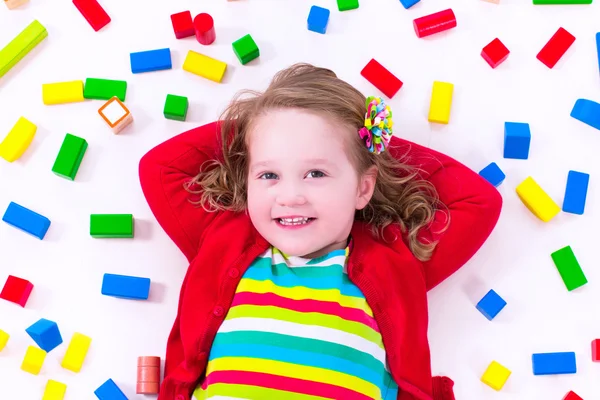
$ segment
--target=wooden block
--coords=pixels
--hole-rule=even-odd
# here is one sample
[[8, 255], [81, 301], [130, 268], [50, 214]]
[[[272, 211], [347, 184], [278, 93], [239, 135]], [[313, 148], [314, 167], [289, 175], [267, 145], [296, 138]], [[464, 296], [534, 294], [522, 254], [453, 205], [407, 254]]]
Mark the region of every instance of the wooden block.
[[37, 130], [37, 126], [23, 117], [20, 117], [19, 119], [5, 138], [0, 144], [0, 157], [9, 162], [13, 162], [22, 156], [31, 143]]
[[164, 108], [163, 113], [165, 118], [175, 120], [181, 121], [185, 121], [187, 113], [189, 102], [187, 97], [168, 94], [166, 99]]
[[138, 358], [137, 369], [137, 373], [136, 394], [158, 394], [160, 386], [160, 373], [161, 361], [160, 357], [152, 356], [143, 356]]
[[120, 101], [118, 97], [113, 97], [102, 106], [98, 111], [100, 115], [110, 127], [113, 131], [116, 134], [122, 131], [127, 126], [133, 122], [133, 116], [123, 102]]
[[32, 50], [36, 46], [45, 38], [48, 36], [46, 29], [43, 25], [36, 20], [35, 20], [29, 25], [7, 45], [0, 51], [0, 78], [3, 76]]
[[557, 31], [551, 38], [538, 54], [537, 57], [541, 62], [549, 68], [553, 68], [555, 65], [566, 52], [576, 39], [573, 35], [561, 27]]
[[571, 291], [584, 285], [588, 282], [586, 277], [571, 247], [567, 246], [552, 253], [551, 256], [556, 267], [568, 290]]
[[532, 355], [532, 363], [534, 375], [548, 375], [569, 374], [577, 373], [576, 356], [574, 352], [558, 352], [554, 353], [536, 353]]
[[29, 0], [4, 0], [5, 4], [6, 4], [7, 8], [11, 10], [19, 7], [29, 2]]
[[592, 342], [592, 361], [597, 362], [599, 362], [600, 360], [600, 339], [594, 339]]
[[560, 208], [531, 177], [527, 177], [522, 183], [517, 186], [516, 191], [518, 196], [524, 204], [533, 214], [544, 222], [548, 222], [554, 218], [560, 211]]
[[71, 134], [67, 133], [64, 139], [52, 169], [55, 174], [70, 180], [74, 180], [86, 151], [88, 144], [86, 140]]
[[104, 295], [127, 299], [142, 300], [148, 300], [151, 283], [150, 278], [132, 276], [120, 275], [105, 273], [103, 279], [101, 293]]
[[74, 333], [72, 337], [64, 357], [61, 363], [61, 366], [66, 369], [76, 373], [80, 372], [90, 346], [92, 339], [89, 337], [80, 333]]
[[190, 10], [170, 15], [174, 32], [177, 39], [180, 39], [196, 35], [193, 21]]
[[43, 103], [46, 105], [60, 104], [84, 101], [83, 90], [84, 88], [83, 81], [79, 80], [74, 81], [43, 84], [42, 87]]
[[573, 391], [569, 391], [565, 397], [564, 396], [563, 400], [584, 400], [574, 392]]
[[14, 303], [24, 307], [34, 286], [29, 281], [15, 276], [9, 275], [0, 293], [0, 298]]
[[221, 82], [227, 68], [227, 64], [223, 62], [193, 51], [189, 50], [183, 65], [184, 70], [218, 83]]
[[90, 219], [90, 236], [97, 238], [134, 238], [134, 220], [132, 214], [91, 214]]
[[367, 65], [361, 70], [361, 75], [389, 98], [391, 99], [396, 94], [403, 84], [400, 80], [376, 60], [372, 58]]
[[497, 362], [496, 361], [492, 361], [486, 370], [481, 378], [481, 381], [497, 391], [501, 390], [504, 385], [510, 376], [511, 375], [511, 371]]
[[127, 88], [127, 81], [92, 78], [87, 78], [85, 84], [83, 95], [85, 99], [109, 100], [113, 97], [118, 97], [123, 102], [125, 101]]
[[243, 37], [232, 43], [233, 50], [241, 64], [244, 65], [253, 60], [259, 57], [260, 52], [258, 47], [253, 39], [249, 33]]
[[130, 62], [131, 70], [133, 74], [148, 72], [163, 70], [172, 69], [172, 62], [170, 48], [164, 48], [160, 49], [150, 50], [145, 51], [130, 53]]
[[42, 400], [63, 400], [66, 392], [67, 387], [66, 384], [50, 379], [47, 383], [45, 389], [44, 394]]
[[47, 232], [52, 222], [48, 218], [14, 202], [10, 202], [2, 218], [3, 221], [10, 225], [42, 240]]
[[497, 37], [482, 49], [481, 55], [488, 64], [493, 68], [495, 68], [507, 59], [510, 53], [508, 49]]
[[21, 366], [22, 370], [30, 373], [36, 375], [38, 375], [41, 369], [45, 359], [47, 353], [43, 350], [34, 346], [29, 346]]
[[453, 92], [453, 84], [451, 83], [435, 81], [433, 85], [429, 114], [428, 118], [429, 122], [433, 122], [445, 124], [448, 124], [450, 116]]
[[359, 7], [359, 0], [337, 0], [337, 4], [339, 12], [340, 11], [345, 11], [349, 10], [356, 9]]
[[584, 213], [587, 195], [589, 180], [589, 174], [581, 172], [570, 170], [568, 174], [567, 182], [562, 210], [565, 212], [581, 215]]
[[0, 351], [2, 351], [6, 346], [10, 337], [10, 335], [6, 332], [0, 329]]
[[95, 0], [73, 0], [73, 3], [82, 15], [92, 27], [96, 32], [108, 24], [111, 20], [110, 16], [106, 12], [99, 3]]
[[99, 400], [128, 400], [124, 393], [121, 390], [112, 379], [108, 379], [107, 381], [94, 391], [94, 393]]

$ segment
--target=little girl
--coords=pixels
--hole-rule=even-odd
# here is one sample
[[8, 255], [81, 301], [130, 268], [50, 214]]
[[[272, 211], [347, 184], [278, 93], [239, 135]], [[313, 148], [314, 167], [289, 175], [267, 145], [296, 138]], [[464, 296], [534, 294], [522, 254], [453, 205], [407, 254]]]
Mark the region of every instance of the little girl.
[[392, 136], [392, 112], [382, 99], [364, 96], [329, 70], [299, 63], [278, 73], [264, 93], [243, 92], [236, 97], [218, 121], [181, 134], [153, 148], [140, 161], [140, 179], [145, 196], [160, 225], [191, 262], [181, 290], [178, 312], [167, 346], [165, 373], [159, 400], [249, 399], [300, 400], [319, 399], [454, 400], [452, 379], [432, 376], [427, 335], [427, 293], [470, 259], [488, 237], [498, 220], [502, 201], [496, 189], [477, 174], [450, 157]]

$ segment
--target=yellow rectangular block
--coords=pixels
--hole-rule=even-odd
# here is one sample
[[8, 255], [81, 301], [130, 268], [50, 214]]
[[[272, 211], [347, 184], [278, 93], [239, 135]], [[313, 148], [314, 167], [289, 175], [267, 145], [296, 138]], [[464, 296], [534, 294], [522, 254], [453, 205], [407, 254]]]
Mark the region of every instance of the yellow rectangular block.
[[27, 350], [23, 361], [21, 367], [22, 370], [30, 373], [35, 375], [39, 374], [45, 359], [47, 353], [43, 350], [34, 346], [29, 346]]
[[84, 83], [80, 80], [74, 80], [76, 81], [61, 82], [45, 84], [42, 84], [43, 103], [47, 105], [61, 104], [84, 101], [83, 91], [84, 89]]
[[543, 221], [547, 222], [554, 218], [559, 213], [561, 209], [544, 191], [533, 179], [532, 177], [527, 177], [522, 183], [517, 186], [516, 191], [518, 196], [528, 209], [537, 217]]
[[32, 141], [37, 129], [37, 126], [23, 117], [20, 117], [19, 119], [5, 138], [0, 144], [0, 157], [4, 158], [7, 162], [12, 162], [18, 159], [25, 151], [29, 146]]
[[451, 109], [454, 85], [451, 83], [434, 81], [433, 86], [428, 119], [431, 122], [446, 124], [449, 122]]
[[220, 83], [223, 77], [227, 67], [226, 63], [196, 52], [189, 50], [183, 65], [183, 69], [187, 71], [216, 82]]
[[480, 380], [497, 391], [501, 390], [511, 374], [511, 371], [505, 367], [495, 361], [492, 361], [486, 370]]
[[2, 330], [0, 330], [0, 351], [2, 351], [5, 347], [9, 339], [10, 335], [4, 331]]
[[61, 364], [62, 367], [69, 370], [78, 373], [81, 369], [91, 343], [91, 338], [85, 335], [78, 333], [74, 333]]
[[53, 380], [48, 380], [45, 389], [44, 394], [42, 400], [63, 400], [66, 392], [67, 388], [66, 384]]

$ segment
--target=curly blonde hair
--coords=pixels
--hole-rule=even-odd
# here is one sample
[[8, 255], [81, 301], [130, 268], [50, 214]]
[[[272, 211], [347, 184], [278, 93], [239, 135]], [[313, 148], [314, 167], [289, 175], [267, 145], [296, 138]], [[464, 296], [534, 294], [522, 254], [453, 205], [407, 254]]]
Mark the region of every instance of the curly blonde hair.
[[[257, 116], [271, 109], [294, 108], [308, 110], [335, 120], [357, 132], [364, 124], [366, 108], [364, 95], [345, 81], [339, 79], [333, 71], [300, 62], [278, 72], [264, 92], [249, 90], [239, 91], [220, 117], [222, 158], [208, 161], [209, 167], [202, 166], [202, 171], [185, 185], [187, 190], [200, 196], [198, 202], [207, 211], [227, 210], [237, 212], [246, 211], [247, 203], [248, 158], [247, 137]], [[399, 161], [388, 151], [376, 155], [368, 151], [357, 133], [348, 148], [350, 159], [360, 176], [375, 164], [378, 171], [374, 193], [369, 203], [364, 209], [356, 211], [355, 219], [369, 222], [375, 238], [382, 239], [384, 227], [394, 223], [398, 223], [411, 251], [419, 260], [428, 261], [437, 242], [423, 243], [418, 239], [420, 229], [429, 225], [433, 220], [436, 209], [441, 205], [433, 185], [417, 176], [419, 172], [417, 168]]]

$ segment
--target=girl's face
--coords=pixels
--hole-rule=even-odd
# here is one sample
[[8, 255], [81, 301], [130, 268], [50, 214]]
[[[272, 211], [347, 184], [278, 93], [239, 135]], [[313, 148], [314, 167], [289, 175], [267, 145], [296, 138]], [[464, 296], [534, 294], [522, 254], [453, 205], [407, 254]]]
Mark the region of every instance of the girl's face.
[[340, 124], [308, 111], [296, 109], [271, 110], [257, 118], [248, 137], [249, 160], [248, 191], [248, 213], [255, 228], [267, 241], [284, 253], [293, 256], [318, 257], [336, 249], [344, 249], [354, 220], [355, 210], [365, 208], [373, 193], [376, 177], [375, 166], [360, 178], [348, 157], [346, 149], [349, 135], [358, 133], [349, 131]]

